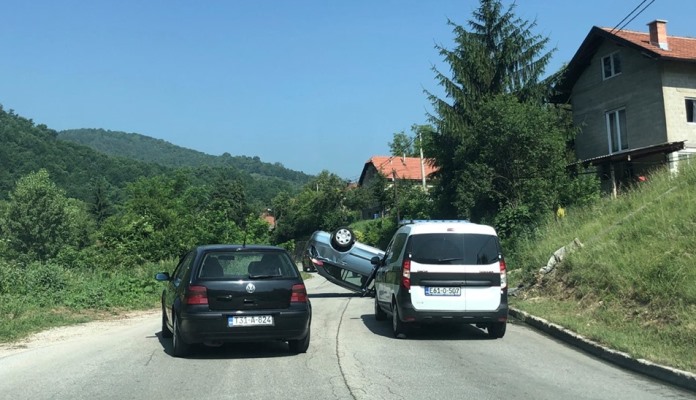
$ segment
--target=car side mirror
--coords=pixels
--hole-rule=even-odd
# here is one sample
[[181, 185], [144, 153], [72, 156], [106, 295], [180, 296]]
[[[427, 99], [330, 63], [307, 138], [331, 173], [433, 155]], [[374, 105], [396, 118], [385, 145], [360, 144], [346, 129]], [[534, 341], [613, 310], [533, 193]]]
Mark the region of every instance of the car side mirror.
[[381, 262], [381, 258], [378, 256], [373, 256], [370, 260], [371, 264], [375, 266], [378, 266]]
[[160, 272], [155, 275], [155, 279], [158, 281], [168, 281], [171, 279], [169, 273], [165, 272]]

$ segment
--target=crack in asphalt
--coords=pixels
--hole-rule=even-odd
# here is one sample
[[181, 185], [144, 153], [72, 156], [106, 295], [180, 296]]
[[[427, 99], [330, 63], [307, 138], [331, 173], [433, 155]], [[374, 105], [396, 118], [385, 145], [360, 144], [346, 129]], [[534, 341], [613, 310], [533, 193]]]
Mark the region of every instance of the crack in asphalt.
[[148, 366], [152, 360], [154, 356], [155, 352], [154, 349], [150, 354], [150, 355], [144, 365], [144, 366]]
[[357, 399], [352, 389], [348, 383], [344, 369], [343, 370], [342, 359], [339, 350], [339, 336], [341, 328], [345, 313], [352, 299], [353, 298], [349, 298], [345, 304], [344, 308], [341, 313], [338, 326], [336, 331], [336, 335], [335, 340], [336, 344], [335, 351], [341, 376], [343, 380], [344, 384], [348, 390], [352, 399]]

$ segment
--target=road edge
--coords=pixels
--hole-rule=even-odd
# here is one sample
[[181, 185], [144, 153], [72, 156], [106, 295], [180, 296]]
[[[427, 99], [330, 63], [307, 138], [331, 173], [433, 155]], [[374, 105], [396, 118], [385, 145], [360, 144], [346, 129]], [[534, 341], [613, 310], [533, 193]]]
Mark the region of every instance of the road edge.
[[601, 345], [561, 326], [518, 309], [509, 306], [509, 314], [515, 318], [531, 326], [597, 357], [629, 370], [634, 371], [696, 393], [696, 374], [670, 367], [661, 365], [644, 359], [636, 359], [626, 353], [611, 349]]

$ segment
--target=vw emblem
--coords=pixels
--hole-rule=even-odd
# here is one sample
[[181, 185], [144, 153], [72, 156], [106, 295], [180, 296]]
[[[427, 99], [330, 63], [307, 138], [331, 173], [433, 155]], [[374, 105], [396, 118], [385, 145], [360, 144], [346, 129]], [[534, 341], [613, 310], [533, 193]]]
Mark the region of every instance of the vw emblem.
[[255, 290], [256, 289], [254, 284], [253, 283], [249, 283], [246, 287], [246, 291], [249, 293], [253, 293]]

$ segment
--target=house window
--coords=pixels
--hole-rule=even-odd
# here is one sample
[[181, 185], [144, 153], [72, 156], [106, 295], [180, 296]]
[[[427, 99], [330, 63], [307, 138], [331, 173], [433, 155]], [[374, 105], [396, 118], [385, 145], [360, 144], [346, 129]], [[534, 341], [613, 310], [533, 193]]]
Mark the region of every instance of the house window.
[[619, 52], [615, 52], [611, 54], [602, 58], [602, 63], [603, 79], [607, 79], [616, 76], [622, 72], [621, 60]]
[[605, 113], [608, 138], [609, 154], [623, 150], [628, 149], [628, 144], [626, 124], [626, 116], [625, 109], [619, 109]]
[[696, 123], [696, 99], [686, 99], [686, 108], [687, 122], [694, 123]]

